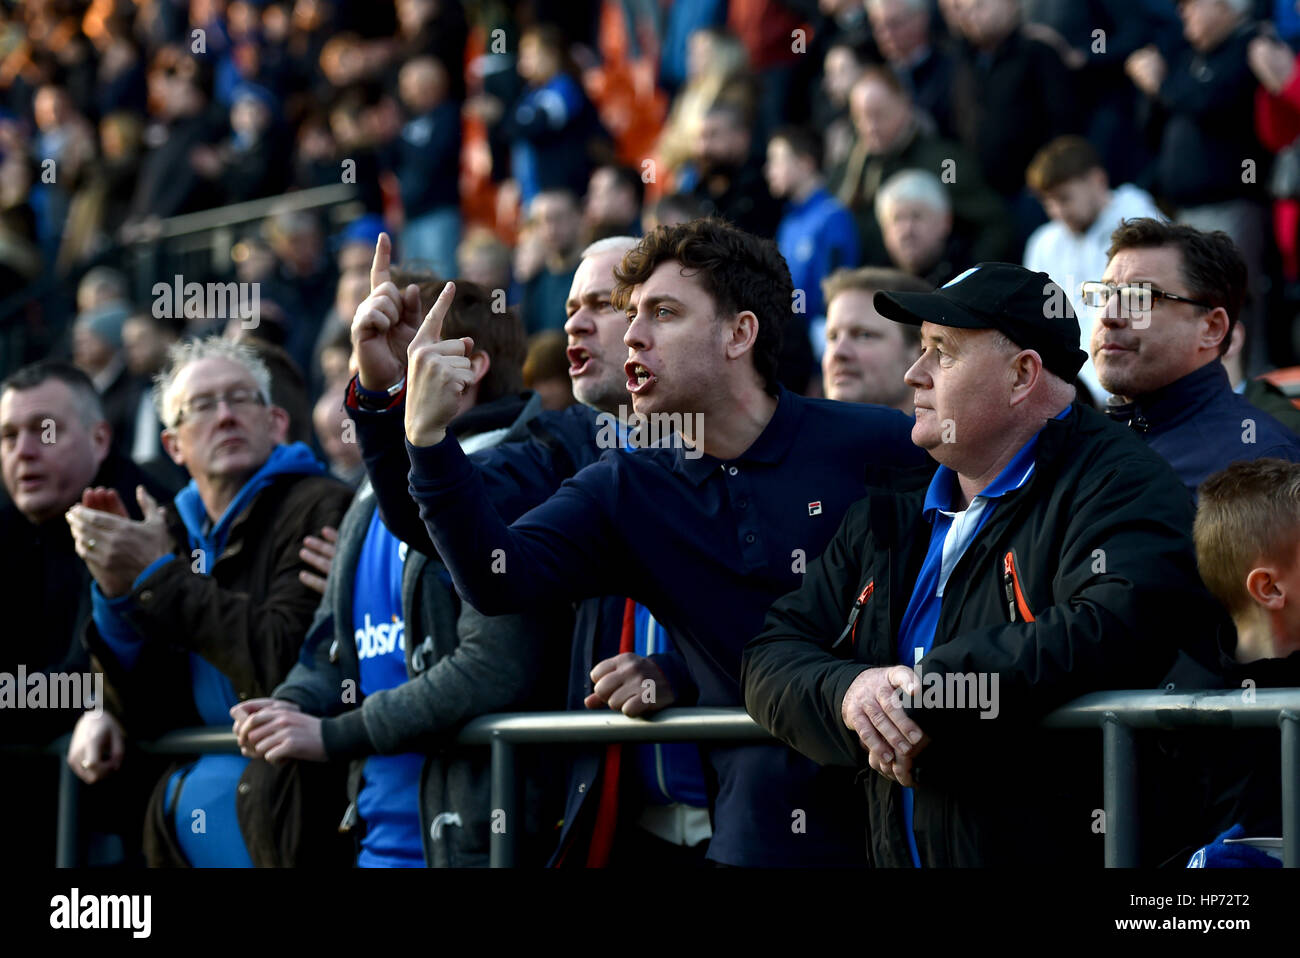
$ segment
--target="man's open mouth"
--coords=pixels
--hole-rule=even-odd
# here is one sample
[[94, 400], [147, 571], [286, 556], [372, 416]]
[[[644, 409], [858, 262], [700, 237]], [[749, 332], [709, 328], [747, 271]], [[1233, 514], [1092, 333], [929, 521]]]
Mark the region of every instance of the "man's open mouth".
[[581, 346], [569, 346], [565, 352], [570, 363], [569, 372], [570, 377], [575, 377], [581, 375], [587, 371], [592, 359], [590, 351]]
[[632, 395], [638, 395], [653, 387], [658, 380], [653, 371], [640, 362], [630, 361], [625, 364], [625, 370], [628, 376], [627, 389]]

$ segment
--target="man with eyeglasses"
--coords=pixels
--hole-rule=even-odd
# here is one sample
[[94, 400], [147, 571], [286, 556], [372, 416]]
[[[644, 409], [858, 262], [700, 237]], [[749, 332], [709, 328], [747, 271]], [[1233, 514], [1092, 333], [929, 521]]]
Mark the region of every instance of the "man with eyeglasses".
[[[293, 667], [320, 597], [299, 578], [306, 568], [299, 551], [304, 537], [340, 522], [351, 494], [302, 443], [287, 443], [288, 413], [270, 403], [271, 374], [249, 346], [215, 338], [172, 346], [168, 369], [158, 376], [155, 392], [165, 451], [193, 480], [164, 509], [142, 489], [136, 493], [144, 520], [131, 520], [114, 489], [89, 488], [66, 515], [76, 548], [94, 579], [86, 643], [105, 677], [105, 711], [84, 714], [75, 731], [67, 762], [89, 784], [101, 779], [122, 764], [124, 733], [148, 739], [170, 730], [204, 724], [229, 727], [229, 708], [248, 698], [268, 696]], [[235, 755], [206, 754], [195, 761], [178, 761], [157, 783], [145, 814], [144, 847], [148, 864], [223, 867], [342, 863], [347, 850], [317, 837], [332, 834], [343, 804], [342, 772], [315, 765], [272, 766]]]
[[1199, 482], [1233, 462], [1271, 457], [1300, 462], [1300, 437], [1233, 391], [1220, 357], [1228, 350], [1247, 290], [1247, 266], [1232, 240], [1223, 232], [1206, 233], [1188, 226], [1149, 218], [1127, 219], [1113, 232], [1103, 279], [1082, 284], [1082, 301], [1096, 313], [1090, 350], [1101, 385], [1112, 395], [1107, 412], [1114, 419], [1129, 426], [1170, 463], [1194, 499]]

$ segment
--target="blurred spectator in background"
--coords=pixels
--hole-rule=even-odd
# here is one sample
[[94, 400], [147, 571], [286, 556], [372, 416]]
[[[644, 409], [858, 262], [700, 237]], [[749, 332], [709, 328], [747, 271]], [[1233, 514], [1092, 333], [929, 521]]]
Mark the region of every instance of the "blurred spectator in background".
[[[122, 349], [127, 371], [145, 387], [164, 369], [168, 351], [184, 333], [184, 320], [156, 317], [151, 310], [129, 314], [122, 327]], [[132, 460], [161, 482], [178, 491], [188, 480], [187, 473], [167, 456], [161, 437], [162, 426], [149, 388], [141, 388], [136, 408], [130, 452]]]
[[546, 330], [529, 337], [527, 352], [522, 369], [524, 387], [539, 394], [544, 410], [561, 410], [576, 403], [569, 375], [570, 363], [567, 354], [567, 337], [563, 330]]
[[[1259, 83], [1255, 91], [1255, 129], [1262, 145], [1275, 154], [1267, 189], [1272, 198], [1273, 238], [1280, 256], [1280, 275], [1285, 301], [1293, 308], [1300, 295], [1300, 206], [1300, 88], [1297, 53], [1276, 38], [1260, 35], [1251, 40], [1248, 49], [1248, 62]], [[1268, 325], [1268, 353], [1274, 361], [1286, 362], [1300, 353], [1300, 332], [1294, 319], [1288, 325], [1275, 317]]]
[[321, 225], [315, 214], [304, 211], [272, 214], [263, 224], [264, 237], [276, 257], [277, 265], [274, 277], [280, 285], [288, 287], [302, 310], [301, 315], [290, 315], [289, 322], [294, 325], [303, 324], [316, 329], [328, 311], [333, 297], [338, 274], [333, 262], [326, 253]]
[[[29, 674], [87, 672], [90, 663], [79, 637], [90, 615], [89, 575], [76, 553], [65, 515], [88, 487], [114, 488], [136, 520], [142, 517], [134, 493], [138, 484], [162, 499], [172, 494], [112, 448], [111, 433], [94, 386], [82, 372], [65, 363], [47, 361], [20, 369], [0, 384], [0, 460], [7, 497], [0, 505], [0, 592], [6, 611], [6, 636], [0, 647], [0, 672], [13, 676], [21, 665]], [[47, 867], [53, 864], [57, 788], [44, 763], [30, 768], [13, 757], [5, 757], [8, 775], [23, 786], [5, 790], [0, 809], [25, 826], [15, 830], [9, 860]], [[0, 740], [43, 744], [72, 728], [79, 713], [57, 709], [7, 709], [0, 710]]]
[[64, 88], [54, 85], [44, 85], [36, 92], [33, 111], [38, 132], [33, 143], [34, 155], [40, 174], [32, 188], [32, 201], [37, 217], [38, 238], [47, 261], [53, 261], [57, 256], [74, 191], [80, 180], [82, 172], [95, 158], [95, 138], [93, 126], [76, 109]]
[[106, 417], [112, 427], [114, 446], [121, 452], [129, 454], [133, 443], [137, 408], [140, 395], [147, 385], [128, 371], [122, 351], [122, 327], [131, 310], [126, 301], [112, 301], [79, 313], [73, 327], [72, 336], [73, 363], [91, 379], [100, 395]]
[[399, 30], [397, 35], [398, 59], [404, 63], [417, 56], [430, 55], [441, 65], [447, 80], [447, 95], [451, 100], [459, 102], [465, 98], [465, 64], [464, 59], [468, 29], [465, 10], [460, 0], [396, 0], [396, 11]]
[[[809, 11], [801, 11], [798, 4], [772, 0], [729, 0], [727, 7], [727, 25], [747, 51], [749, 65], [759, 79], [759, 97], [756, 110], [746, 124], [752, 122], [755, 139], [761, 142], [778, 126], [785, 122], [796, 86], [797, 70], [810, 38]], [[767, 238], [771, 233], [760, 233]]]
[[1227, 352], [1246, 294], [1246, 265], [1231, 239], [1224, 232], [1204, 233], [1189, 226], [1148, 219], [1126, 221], [1113, 233], [1108, 264], [1100, 282], [1085, 283], [1083, 300], [1096, 314], [1091, 353], [1101, 385], [1114, 396], [1106, 414], [1137, 432], [1145, 442], [1168, 461], [1192, 496], [1204, 478], [1233, 462], [1272, 456], [1300, 462], [1300, 437], [1233, 391], [1220, 357]]
[[[198, 724], [227, 725], [230, 707], [245, 698], [268, 695], [295, 662], [317, 603], [316, 594], [298, 580], [302, 538], [339, 521], [351, 495], [302, 444], [285, 444], [289, 417], [271, 402], [271, 371], [244, 346], [214, 339], [175, 349], [157, 395], [169, 453], [194, 479], [167, 508], [140, 496], [144, 521], [132, 521], [116, 493], [88, 492], [68, 516], [77, 550], [95, 580], [86, 643], [105, 674], [107, 709], [129, 734], [143, 737]], [[339, 819], [338, 780], [295, 765], [278, 770], [231, 755], [207, 754], [195, 761], [175, 763], [153, 794], [146, 816], [145, 851], [150, 865], [228, 866], [322, 864], [335, 859], [328, 837]], [[104, 761], [93, 737], [79, 736], [67, 758], [75, 773], [92, 783], [115, 769], [117, 763]], [[191, 829], [195, 810], [202, 810], [206, 829]], [[99, 723], [88, 714], [81, 723]]]
[[1042, 211], [1025, 189], [1024, 172], [1035, 152], [1051, 138], [1074, 131], [1079, 123], [1071, 76], [1054, 49], [1022, 32], [1020, 0], [962, 0], [962, 37], [966, 43], [958, 45], [951, 96], [952, 115], [959, 140], [974, 154], [988, 182], [1009, 204], [1017, 230], [1017, 247], [1022, 247], [1030, 232], [1043, 221]]
[[874, 403], [898, 409], [908, 415], [913, 415], [913, 388], [904, 381], [905, 374], [916, 360], [921, 348], [919, 327], [895, 322], [879, 315], [872, 300], [876, 291], [911, 292], [931, 292], [934, 288], [923, 280], [897, 270], [871, 267], [833, 272], [824, 282], [827, 311], [824, 348], [820, 356], [825, 398], [839, 401]]
[[1253, 405], [1271, 415], [1293, 432], [1300, 434], [1300, 410], [1280, 388], [1261, 376], [1247, 378], [1243, 369], [1242, 355], [1246, 337], [1245, 325], [1239, 322], [1232, 327], [1230, 345], [1221, 359], [1234, 391], [1245, 398]]
[[[1030, 270], [1048, 273], [1069, 296], [1079, 322], [1085, 352], [1091, 340], [1094, 312], [1083, 305], [1079, 284], [1101, 275], [1105, 268], [1111, 235], [1125, 218], [1164, 218], [1147, 192], [1127, 182], [1111, 190], [1107, 173], [1094, 147], [1082, 137], [1066, 136], [1053, 140], [1036, 154], [1026, 173], [1026, 183], [1041, 202], [1050, 221], [1033, 231], [1025, 248], [1024, 265]], [[1104, 402], [1105, 397], [1090, 357], [1080, 372], [1080, 379], [1089, 389], [1098, 403]]]
[[556, 189], [539, 193], [529, 206], [525, 232], [521, 235], [515, 258], [515, 278], [522, 285], [521, 308], [525, 330], [530, 334], [546, 329], [560, 328], [564, 322], [564, 305], [579, 261], [581, 216], [577, 201], [568, 190]]
[[700, 203], [704, 215], [720, 217], [748, 232], [767, 238], [773, 238], [780, 219], [780, 205], [770, 194], [761, 170], [761, 163], [751, 161], [752, 137], [751, 119], [741, 110], [731, 105], [718, 104], [708, 110], [704, 117], [690, 166], [691, 192]]
[[931, 26], [932, 0], [863, 0], [871, 26], [872, 37], [889, 66], [893, 69], [917, 108], [928, 115], [941, 135], [951, 137], [957, 134], [952, 114], [954, 65], [952, 55], [946, 50], [934, 44]]
[[644, 224], [645, 232], [648, 233], [660, 226], [678, 225], [703, 216], [701, 201], [688, 194], [670, 194], [650, 205], [645, 211]]
[[[311, 349], [310, 358], [306, 368], [315, 372], [321, 368], [323, 351], [328, 344], [336, 341], [340, 331], [350, 329], [353, 317], [358, 306], [369, 292], [368, 272], [353, 268], [344, 272], [339, 276], [335, 289], [334, 303], [322, 321]], [[324, 381], [313, 377], [312, 384], [312, 394], [317, 396], [324, 387]]]
[[[716, 105], [725, 104], [737, 107], [748, 117], [753, 115], [757, 98], [756, 80], [749, 71], [747, 55], [743, 46], [734, 35], [721, 28], [702, 28], [691, 34], [688, 42], [687, 82], [674, 99], [655, 150], [657, 177], [667, 184], [673, 184], [681, 169], [694, 155], [706, 113]], [[688, 185], [677, 183], [677, 189], [688, 189]]]
[[596, 169], [592, 174], [587, 191], [583, 214], [584, 224], [590, 241], [592, 231], [600, 229], [612, 235], [641, 236], [641, 214], [646, 185], [638, 171], [630, 167], [614, 164], [606, 164]]
[[1137, 123], [1139, 93], [1125, 74], [1124, 64], [1129, 55], [1150, 41], [1169, 48], [1178, 43], [1181, 30], [1174, 4], [1144, 2], [1136, 4], [1123, 0], [1024, 0], [1022, 34], [1053, 47], [1069, 71], [1076, 107], [1076, 127], [1102, 156], [1103, 163], [1116, 183], [1143, 180], [1153, 157]]
[[560, 31], [549, 24], [526, 29], [519, 43], [518, 73], [528, 85], [524, 93], [504, 114], [503, 133], [512, 144], [510, 168], [524, 204], [529, 204], [540, 192], [566, 189], [579, 196], [584, 192], [603, 140], [607, 139], [594, 109], [582, 87]]
[[775, 234], [778, 247], [789, 267], [796, 295], [793, 320], [802, 320], [806, 336], [810, 324], [824, 318], [825, 304], [822, 297], [821, 284], [825, 277], [837, 269], [859, 265], [857, 229], [850, 212], [827, 191], [821, 171], [821, 146], [815, 135], [801, 127], [784, 127], [777, 130], [768, 142], [765, 175], [773, 197], [784, 202], [784, 213]]
[[478, 228], [467, 232], [457, 251], [457, 275], [490, 290], [505, 290], [508, 304], [513, 306], [517, 300], [511, 277], [511, 249], [490, 230], [483, 228]]
[[458, 103], [450, 98], [447, 70], [432, 56], [419, 56], [404, 64], [399, 75], [400, 96], [409, 116], [395, 144], [396, 174], [400, 183], [404, 223], [400, 237], [404, 261], [426, 263], [437, 276], [449, 277], [456, 274], [455, 254], [461, 231], [459, 178], [461, 146], [461, 119]]
[[[322, 176], [327, 168], [332, 170], [332, 176], [325, 181], [354, 183], [358, 188], [361, 201], [367, 213], [381, 215], [385, 206], [380, 173], [379, 149], [382, 145], [363, 125], [363, 112], [366, 105], [365, 93], [359, 88], [354, 88], [331, 98], [328, 117], [330, 134], [335, 151], [331, 161], [321, 160]], [[315, 146], [324, 150], [323, 138]]]
[[719, 27], [726, 19], [726, 0], [697, 0], [692, 3], [675, 3], [668, 6], [665, 15], [659, 72], [659, 83], [668, 93], [676, 95], [684, 84], [693, 77], [692, 67], [699, 67], [692, 54], [693, 39], [707, 29]]
[[340, 384], [336, 382], [331, 384], [320, 396], [313, 408], [312, 419], [316, 440], [323, 451], [332, 476], [355, 491], [365, 476], [365, 468], [359, 444], [355, 440], [343, 406], [346, 383]]
[[145, 140], [149, 147], [143, 160], [125, 225], [125, 239], [147, 234], [153, 228], [143, 224], [220, 204], [220, 194], [192, 168], [190, 158], [193, 149], [218, 141], [225, 123], [209, 108], [211, 93], [211, 73], [203, 60], [189, 56], [184, 48], [168, 46], [161, 49], [154, 59], [149, 77], [150, 101], [158, 121], [147, 130]]
[[368, 271], [374, 244], [380, 232], [384, 232], [385, 226], [383, 218], [373, 214], [366, 214], [352, 221], [338, 234], [333, 243], [335, 265], [339, 274], [356, 271]]
[[351, 357], [350, 326], [340, 323], [333, 336], [327, 339], [320, 351], [318, 359], [318, 367], [312, 381], [323, 384], [321, 388], [315, 391], [315, 394], [323, 394], [348, 381], [353, 373], [349, 368]]
[[938, 177], [925, 170], [901, 170], [888, 178], [877, 192], [875, 200], [876, 219], [880, 225], [883, 241], [893, 265], [906, 273], [926, 280], [932, 288], [942, 286], [973, 263], [964, 242], [953, 234], [950, 199]]
[[1243, 317], [1247, 324], [1249, 351], [1246, 364], [1252, 374], [1267, 367], [1263, 282], [1267, 223], [1261, 179], [1266, 171], [1256, 169], [1266, 156], [1256, 137], [1253, 123], [1256, 80], [1248, 61], [1248, 48], [1254, 32], [1250, 17], [1253, 0], [1184, 0], [1178, 8], [1188, 46], [1168, 61], [1156, 46], [1149, 45], [1131, 54], [1125, 64], [1129, 76], [1145, 97], [1148, 133], [1158, 136], [1159, 146], [1151, 189], [1158, 200], [1177, 208], [1176, 220], [1203, 231], [1223, 230], [1233, 239], [1248, 269], [1248, 296]]
[[939, 176], [951, 195], [955, 231], [970, 243], [975, 261], [1006, 261], [1014, 247], [1014, 234], [1003, 200], [983, 181], [976, 159], [962, 147], [927, 131], [894, 73], [885, 66], [868, 66], [849, 96], [856, 138], [846, 164], [830, 172], [829, 181], [838, 198], [854, 213], [862, 243], [862, 262], [878, 266], [890, 262], [874, 213], [875, 194], [881, 183], [896, 171], [909, 168], [925, 170]]
[[328, 112], [317, 107], [306, 115], [298, 126], [293, 157], [292, 185], [296, 188], [305, 189], [343, 182], [344, 167], [337, 157], [337, 148], [329, 123]]
[[289, 152], [289, 142], [278, 114], [279, 107], [271, 92], [256, 84], [242, 82], [232, 91], [229, 118], [231, 136], [212, 146], [200, 145], [190, 152], [190, 163], [199, 175], [210, 181], [219, 192], [221, 204], [233, 204], [278, 194], [286, 189], [290, 181], [290, 170], [284, 159]]
[[118, 112], [104, 116], [99, 125], [100, 159], [85, 169], [70, 206], [56, 268], [62, 274], [114, 246], [120, 227], [126, 219], [139, 170], [143, 146], [144, 126], [139, 116], [126, 112]]
[[854, 130], [849, 111], [849, 97], [851, 89], [860, 77], [867, 62], [864, 39], [852, 36], [841, 36], [832, 41], [827, 50], [824, 61], [820, 95], [814, 95], [811, 105], [810, 121], [823, 139], [824, 167], [828, 170], [837, 168], [846, 161], [854, 139]]

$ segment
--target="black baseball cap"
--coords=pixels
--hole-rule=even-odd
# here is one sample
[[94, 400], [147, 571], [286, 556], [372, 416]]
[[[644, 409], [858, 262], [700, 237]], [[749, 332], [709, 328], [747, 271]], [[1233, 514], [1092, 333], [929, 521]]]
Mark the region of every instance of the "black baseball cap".
[[1019, 265], [988, 261], [966, 270], [932, 293], [877, 291], [872, 300], [877, 312], [893, 321], [918, 326], [923, 322], [964, 329], [997, 329], [1019, 347], [1038, 352], [1046, 368], [1067, 382], [1073, 382], [1088, 356], [1080, 347], [1080, 327], [1067, 295], [1045, 272], [1034, 272]]

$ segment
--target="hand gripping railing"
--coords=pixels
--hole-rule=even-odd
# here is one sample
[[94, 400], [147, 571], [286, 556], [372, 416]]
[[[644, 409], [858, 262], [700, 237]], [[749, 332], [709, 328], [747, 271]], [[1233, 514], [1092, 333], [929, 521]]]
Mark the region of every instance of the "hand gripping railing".
[[[1106, 867], [1134, 867], [1137, 863], [1137, 762], [1135, 732], [1140, 729], [1280, 727], [1284, 867], [1300, 867], [1300, 689], [1262, 689], [1207, 692], [1115, 691], [1088, 694], [1050, 713], [1042, 724], [1048, 729], [1102, 729]], [[509, 868], [516, 860], [518, 793], [516, 750], [517, 746], [631, 743], [772, 741], [771, 736], [739, 708], [672, 708], [645, 720], [604, 712], [547, 712], [486, 715], [468, 722], [458, 736], [457, 745], [490, 747], [492, 809], [504, 811], [505, 829], [491, 833], [490, 865]], [[234, 735], [220, 727], [173, 731], [154, 741], [135, 743], [140, 750], [157, 754], [238, 753]], [[64, 762], [60, 772], [58, 866], [76, 865], [78, 800], [81, 784]], [[65, 755], [69, 736], [65, 736], [43, 750]]]

